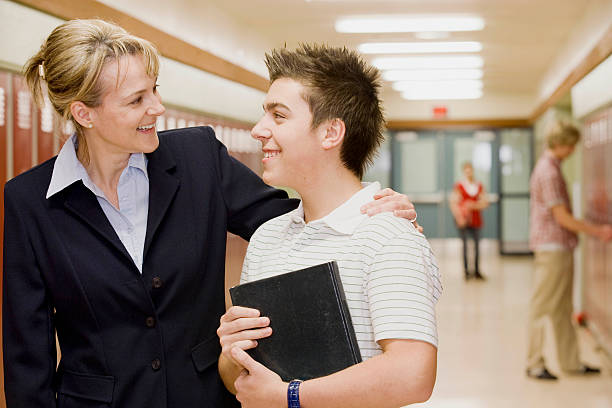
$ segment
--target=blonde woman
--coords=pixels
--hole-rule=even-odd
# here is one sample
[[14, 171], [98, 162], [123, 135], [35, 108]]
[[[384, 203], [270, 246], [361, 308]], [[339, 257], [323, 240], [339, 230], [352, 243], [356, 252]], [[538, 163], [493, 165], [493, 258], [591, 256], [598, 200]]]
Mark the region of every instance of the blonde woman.
[[[265, 185], [261, 179], [230, 156], [208, 127], [174, 130], [158, 135], [155, 128], [156, 118], [165, 112], [156, 86], [160, 58], [153, 45], [101, 20], [73, 20], [56, 27], [24, 69], [26, 79], [37, 101], [46, 89], [56, 112], [74, 124], [77, 133], [63, 145], [59, 155], [6, 183], [5, 212], [3, 322], [5, 388], [8, 407], [46, 408], [65, 407], [237, 407], [236, 399], [225, 390], [217, 371], [217, 360], [221, 349], [215, 332], [224, 311], [224, 267], [226, 234], [228, 230], [248, 239], [261, 223], [295, 208], [299, 202], [288, 199], [285, 193]], [[411, 204], [402, 196], [387, 192], [383, 205], [369, 211], [400, 207], [410, 217]], [[56, 364], [56, 331], [62, 360]]]

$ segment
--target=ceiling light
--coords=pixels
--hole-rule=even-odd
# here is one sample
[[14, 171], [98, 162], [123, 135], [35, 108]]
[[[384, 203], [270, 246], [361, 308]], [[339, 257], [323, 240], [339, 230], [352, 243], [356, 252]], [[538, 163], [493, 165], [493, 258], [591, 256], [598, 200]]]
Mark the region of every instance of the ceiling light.
[[338, 19], [335, 24], [335, 28], [337, 32], [348, 33], [378, 33], [401, 32], [438, 32], [471, 31], [482, 30], [484, 27], [484, 22], [482, 18], [476, 17], [436, 17], [432, 16], [414, 17], [389, 16], [371, 17], [346, 17]]
[[421, 92], [430, 91], [435, 92], [473, 90], [481, 90], [483, 85], [481, 80], [454, 80], [446, 81], [399, 81], [393, 83], [392, 88], [397, 91]]
[[372, 64], [379, 69], [386, 70], [411, 69], [445, 69], [468, 68], [480, 68], [484, 65], [481, 56], [447, 56], [443, 57], [439, 56], [431, 57], [381, 57], [373, 59]]
[[402, 98], [409, 100], [447, 100], [470, 99], [478, 99], [482, 97], [482, 90], [476, 89], [471, 90], [449, 91], [406, 91], [401, 93]]
[[465, 52], [478, 52], [482, 50], [482, 43], [471, 41], [465, 41], [463, 42], [392, 42], [366, 43], [359, 45], [358, 49], [361, 53], [368, 54], [385, 54], [408, 53], [442, 53]]
[[483, 77], [483, 73], [481, 69], [436, 69], [434, 70], [388, 70], [382, 72], [382, 78], [387, 81], [411, 81], [434, 80], [448, 80], [471, 79], [480, 79]]

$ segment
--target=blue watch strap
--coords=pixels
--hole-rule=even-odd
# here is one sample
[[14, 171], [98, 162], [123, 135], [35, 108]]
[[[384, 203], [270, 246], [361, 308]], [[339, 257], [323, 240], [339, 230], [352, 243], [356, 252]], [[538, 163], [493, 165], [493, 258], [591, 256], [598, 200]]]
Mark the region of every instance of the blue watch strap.
[[300, 384], [303, 382], [300, 380], [293, 380], [288, 384], [287, 395], [288, 408], [300, 408], [299, 390]]

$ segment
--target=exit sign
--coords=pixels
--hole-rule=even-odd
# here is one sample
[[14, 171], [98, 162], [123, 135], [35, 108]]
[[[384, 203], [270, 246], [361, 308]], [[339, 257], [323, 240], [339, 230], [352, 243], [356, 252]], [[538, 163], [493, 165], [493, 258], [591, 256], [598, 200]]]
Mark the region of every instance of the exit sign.
[[447, 117], [447, 112], [448, 114], [447, 107], [445, 106], [434, 106], [433, 109], [433, 118], [438, 119], [442, 119]]

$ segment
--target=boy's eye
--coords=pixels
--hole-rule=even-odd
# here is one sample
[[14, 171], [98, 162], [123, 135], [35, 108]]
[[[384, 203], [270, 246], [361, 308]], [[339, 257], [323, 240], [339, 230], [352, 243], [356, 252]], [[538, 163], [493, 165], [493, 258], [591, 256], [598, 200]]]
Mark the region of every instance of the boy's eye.
[[284, 119], [285, 117], [283, 115], [276, 112], [273, 115], [275, 119]]

